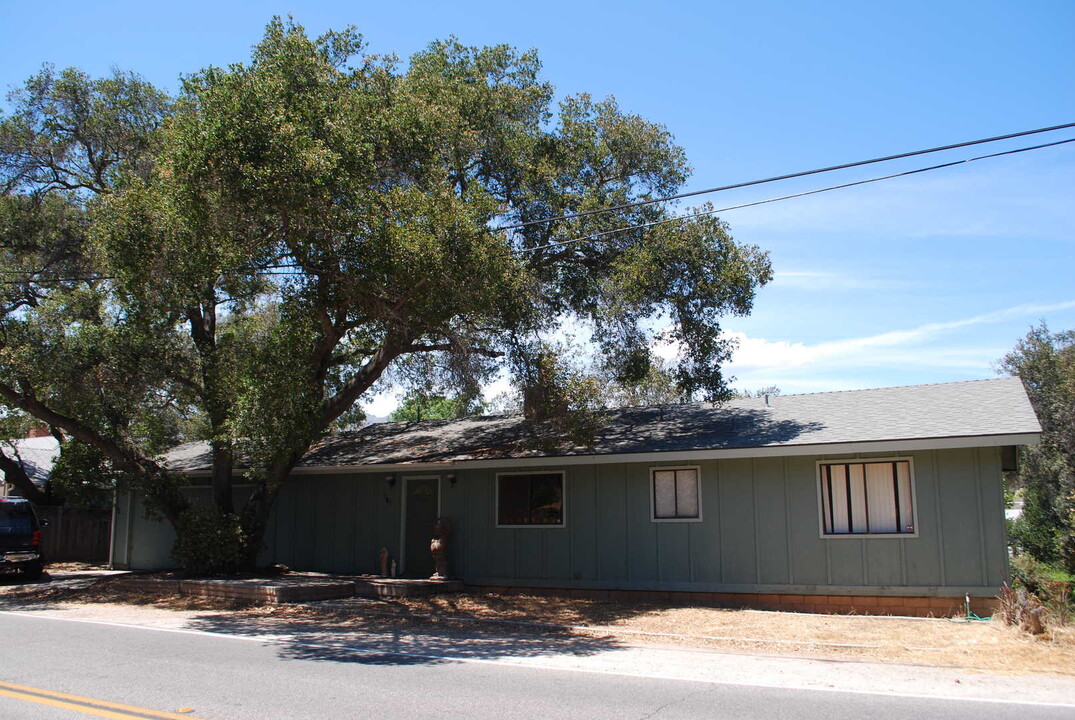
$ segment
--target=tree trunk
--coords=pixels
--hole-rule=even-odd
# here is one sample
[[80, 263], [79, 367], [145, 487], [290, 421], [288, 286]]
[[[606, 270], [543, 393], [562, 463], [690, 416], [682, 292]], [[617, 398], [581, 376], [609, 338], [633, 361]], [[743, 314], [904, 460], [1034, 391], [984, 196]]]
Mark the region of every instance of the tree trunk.
[[209, 287], [201, 304], [186, 310], [190, 333], [200, 360], [201, 372], [201, 395], [210, 424], [212, 457], [212, 487], [214, 503], [223, 514], [234, 514], [234, 503], [232, 489], [232, 476], [234, 461], [233, 447], [225, 429], [231, 411], [229, 394], [226, 387], [222, 365], [226, 360], [221, 355], [216, 339], [217, 319], [217, 304], [216, 289]]
[[229, 514], [234, 513], [234, 504], [232, 488], [233, 454], [231, 447], [222, 447], [215, 442], [212, 446], [212, 486], [214, 501], [217, 507], [221, 512]]
[[244, 506], [241, 517], [241, 522], [245, 538], [245, 548], [244, 557], [240, 559], [241, 570], [250, 571], [256, 569], [258, 557], [263, 547], [268, 521], [280, 487], [289, 474], [295, 463], [293, 462], [284, 467], [276, 466], [270, 473], [270, 479], [259, 482]]
[[[245, 537], [245, 555], [241, 560], [241, 570], [252, 570], [256, 568], [258, 558], [264, 543], [264, 537], [272, 508], [280, 489], [288, 479], [292, 470], [306, 453], [324, 430], [356, 401], [358, 397], [377, 381], [391, 362], [400, 355], [406, 343], [405, 339], [393, 338], [372, 354], [372, 358], [333, 396], [325, 400], [322, 405], [322, 413], [316, 432], [294, 443], [289, 451], [283, 450], [265, 470], [265, 474], [249, 497], [241, 513], [241, 523]], [[325, 344], [316, 351], [324, 356], [319, 364], [322, 369], [327, 367], [327, 359], [334, 346], [334, 342]], [[323, 388], [324, 378], [320, 373], [313, 379], [317, 389]]]

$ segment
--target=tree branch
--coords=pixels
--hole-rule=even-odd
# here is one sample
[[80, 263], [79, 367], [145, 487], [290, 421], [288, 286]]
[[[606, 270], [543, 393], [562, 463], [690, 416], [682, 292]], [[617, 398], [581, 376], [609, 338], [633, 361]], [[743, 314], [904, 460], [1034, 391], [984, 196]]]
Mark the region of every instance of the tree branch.
[[121, 443], [100, 433], [76, 419], [51, 409], [31, 395], [21, 393], [6, 383], [0, 382], [0, 396], [9, 404], [19, 408], [51, 426], [60, 428], [76, 439], [100, 449], [118, 469], [144, 475], [163, 474], [164, 470], [158, 463], [140, 453], [134, 448]]
[[390, 363], [404, 351], [405, 344], [390, 337], [373, 353], [371, 357], [343, 386], [335, 395], [326, 399], [322, 405], [321, 426], [325, 428], [351, 407], [356, 400], [378, 380]]
[[410, 344], [401, 349], [404, 352], [425, 352], [448, 351], [462, 351], [469, 354], [476, 354], [491, 358], [499, 358], [504, 356], [504, 353], [486, 348], [465, 348], [457, 344], [451, 343], [440, 343], [438, 344]]
[[23, 497], [38, 505], [45, 505], [50, 504], [50, 497], [35, 485], [32, 480], [26, 472], [24, 467], [20, 461], [10, 457], [0, 450], [0, 471], [3, 471], [5, 481], [15, 486]]

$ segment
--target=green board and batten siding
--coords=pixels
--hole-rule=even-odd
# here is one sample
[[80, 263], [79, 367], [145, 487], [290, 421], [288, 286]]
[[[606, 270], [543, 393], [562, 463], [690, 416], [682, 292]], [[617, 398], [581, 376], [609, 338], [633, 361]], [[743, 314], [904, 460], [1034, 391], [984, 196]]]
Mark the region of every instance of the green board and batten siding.
[[[455, 469], [456, 483], [447, 481], [448, 472], [395, 472], [396, 483], [388, 484], [385, 470], [337, 474], [298, 474], [282, 490], [267, 537], [264, 559], [298, 569], [353, 573], [378, 572], [378, 552], [382, 546], [398, 559], [401, 539], [402, 477], [440, 475], [441, 514], [453, 522], [450, 550], [452, 572], [473, 585], [886, 595], [962, 594], [993, 595], [1008, 576], [999, 448], [970, 448], [911, 452], [914, 464], [917, 538], [820, 538], [816, 461], [873, 457], [877, 455], [801, 456], [708, 460], [700, 461], [702, 521], [661, 523], [651, 521], [650, 467], [675, 463], [601, 463], [559, 466], [554, 461], [540, 469], [565, 472], [565, 528], [495, 528], [495, 473], [532, 468]], [[167, 567], [170, 533], [148, 533], [147, 520], [134, 521], [132, 567]], [[151, 535], [168, 537], [145, 545]]]

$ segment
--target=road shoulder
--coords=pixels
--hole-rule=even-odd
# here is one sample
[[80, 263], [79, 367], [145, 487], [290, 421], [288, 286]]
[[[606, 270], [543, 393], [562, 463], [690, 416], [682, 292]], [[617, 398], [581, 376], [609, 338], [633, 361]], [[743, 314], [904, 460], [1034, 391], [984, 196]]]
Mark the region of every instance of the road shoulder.
[[141, 628], [145, 631], [195, 633], [236, 640], [298, 646], [340, 653], [393, 655], [403, 661], [418, 659], [467, 663], [488, 663], [527, 669], [592, 673], [716, 684], [1021, 704], [1056, 704], [1075, 707], [1075, 678], [997, 674], [957, 668], [769, 655], [626, 642], [613, 638], [587, 638], [527, 629], [455, 627], [401, 621], [370, 622], [360, 627], [292, 619], [241, 617], [212, 610], [173, 610], [125, 605], [61, 603], [40, 604], [0, 602], [3, 614], [46, 622], [80, 622]]

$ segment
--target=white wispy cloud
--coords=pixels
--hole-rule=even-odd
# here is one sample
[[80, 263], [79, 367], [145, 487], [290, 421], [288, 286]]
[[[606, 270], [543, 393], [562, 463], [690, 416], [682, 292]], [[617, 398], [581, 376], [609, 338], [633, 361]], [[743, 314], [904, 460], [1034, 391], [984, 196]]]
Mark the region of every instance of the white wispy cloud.
[[797, 290], [805, 290], [831, 293], [835, 290], [844, 291], [877, 290], [888, 290], [910, 286], [911, 282], [905, 279], [883, 278], [860, 273], [807, 270], [777, 270], [769, 287], [778, 287]]
[[[775, 386], [794, 392], [831, 391], [881, 385], [868, 370], [878, 368], [919, 369], [923, 368], [955, 371], [956, 375], [981, 376], [991, 374], [994, 364], [1010, 347], [977, 343], [971, 346], [953, 343], [948, 336], [964, 328], [1029, 318], [1036, 319], [1055, 312], [1075, 309], [1075, 300], [1050, 304], [1023, 304], [956, 320], [923, 324], [917, 327], [812, 344], [750, 336], [742, 332], [730, 331], [725, 334], [738, 344], [728, 371], [738, 377], [737, 386], [744, 388]], [[397, 391], [389, 389], [374, 395], [363, 403], [364, 409], [371, 415], [386, 416], [399, 405]], [[654, 353], [667, 360], [674, 360], [680, 355], [682, 347], [675, 341], [655, 341], [652, 346]], [[483, 389], [487, 400], [511, 388], [507, 375], [502, 375]], [[798, 270], [799, 277], [816, 277], [819, 273]], [[582, 328], [572, 327], [576, 334]]]
[[788, 370], [824, 366], [827, 370], [835, 367], [861, 367], [871, 365], [891, 365], [903, 367], [910, 365], [927, 365], [935, 367], [975, 367], [987, 369], [1004, 350], [999, 348], [985, 347], [938, 346], [924, 354], [921, 346], [962, 328], [1022, 318], [1043, 316], [1047, 313], [1075, 308], [1075, 301], [1051, 304], [1025, 304], [957, 320], [925, 324], [911, 329], [897, 330], [861, 337], [811, 344], [751, 337], [741, 332], [730, 332], [729, 336], [739, 343], [731, 364], [733, 371], [768, 369]]

